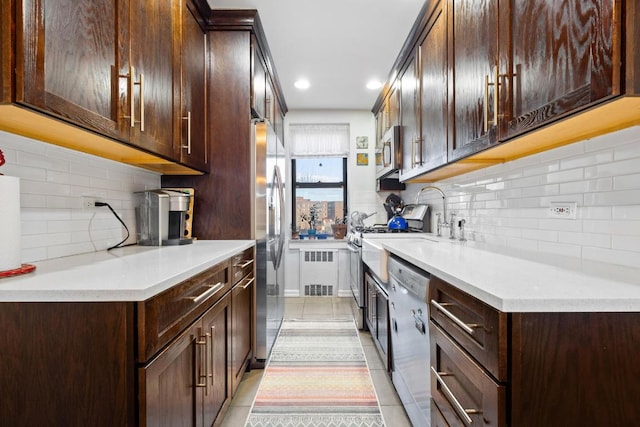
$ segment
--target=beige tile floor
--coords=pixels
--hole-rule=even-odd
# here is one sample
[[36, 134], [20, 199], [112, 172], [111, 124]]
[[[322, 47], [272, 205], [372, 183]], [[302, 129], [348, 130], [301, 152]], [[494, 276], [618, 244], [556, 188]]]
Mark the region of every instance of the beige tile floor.
[[[360, 337], [378, 399], [385, 422], [388, 427], [411, 427], [411, 423], [408, 419], [393, 385], [389, 375], [384, 369], [383, 365], [371, 336], [368, 332], [360, 331]], [[353, 319], [350, 305], [350, 298], [330, 297], [301, 297], [299, 298], [286, 298], [285, 305], [285, 319]], [[264, 370], [258, 369], [245, 373], [237, 392], [220, 427], [242, 427], [249, 413]]]

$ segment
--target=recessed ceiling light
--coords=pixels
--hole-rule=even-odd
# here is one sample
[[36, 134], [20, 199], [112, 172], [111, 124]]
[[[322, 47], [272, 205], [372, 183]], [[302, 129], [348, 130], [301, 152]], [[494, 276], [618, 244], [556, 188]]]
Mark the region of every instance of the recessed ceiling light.
[[299, 79], [294, 83], [294, 85], [295, 87], [301, 90], [309, 89], [310, 85], [309, 81], [303, 78]]
[[380, 89], [382, 86], [382, 82], [381, 82], [378, 80], [372, 79], [374, 80], [370, 80], [366, 85], [367, 89], [374, 90]]

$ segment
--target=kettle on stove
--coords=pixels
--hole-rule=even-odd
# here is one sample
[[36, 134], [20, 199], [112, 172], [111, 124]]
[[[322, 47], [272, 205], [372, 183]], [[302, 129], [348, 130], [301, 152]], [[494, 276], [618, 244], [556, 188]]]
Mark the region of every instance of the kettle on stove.
[[397, 209], [393, 217], [389, 220], [387, 225], [390, 230], [405, 230], [408, 228], [408, 224], [405, 218], [403, 218], [401, 214], [401, 210]]

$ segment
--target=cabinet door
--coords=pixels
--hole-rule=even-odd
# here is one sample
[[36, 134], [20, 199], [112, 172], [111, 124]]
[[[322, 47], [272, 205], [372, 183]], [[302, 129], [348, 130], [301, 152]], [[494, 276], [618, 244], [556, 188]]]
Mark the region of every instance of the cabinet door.
[[[180, 39], [173, 34], [180, 34], [180, 15], [178, 15], [175, 1], [145, 0], [133, 0], [130, 5], [131, 21], [130, 64], [133, 68], [134, 94], [129, 89], [128, 102], [134, 102], [135, 127], [131, 128], [131, 143], [150, 151], [173, 159], [177, 159], [174, 140], [174, 130], [178, 118], [174, 114], [174, 99], [180, 99], [179, 79], [175, 79], [179, 74], [179, 59]], [[131, 72], [126, 69], [125, 74]]]
[[272, 85], [267, 75], [266, 79], [265, 92], [265, 117], [270, 123], [274, 124], [275, 117], [274, 114], [275, 104], [276, 102], [274, 98], [274, 93]]
[[402, 146], [402, 168], [400, 174], [401, 180], [411, 177], [414, 169], [420, 166], [421, 162], [420, 153], [418, 147], [420, 140], [419, 95], [420, 86], [418, 70], [418, 54], [416, 53], [411, 59], [401, 78], [401, 112], [402, 130], [401, 134]]
[[400, 125], [400, 91], [396, 88], [400, 85], [394, 85], [390, 91], [386, 104], [386, 107], [388, 112], [387, 129], [393, 126]]
[[264, 118], [266, 113], [265, 109], [266, 101], [266, 67], [259, 49], [255, 46], [255, 42], [252, 40], [254, 43], [251, 50], [251, 64], [252, 70], [251, 77], [251, 102], [252, 116], [256, 118]]
[[252, 311], [255, 279], [254, 281], [253, 273], [245, 278], [234, 287], [232, 295], [232, 324], [231, 328], [232, 352], [232, 390], [235, 391], [245, 371], [247, 361], [251, 353], [253, 309]]
[[446, 17], [441, 4], [435, 10], [424, 39], [420, 46], [421, 69], [421, 136], [420, 147], [422, 163], [420, 172], [424, 172], [440, 166], [446, 163], [447, 159], [447, 59], [446, 32]]
[[190, 426], [211, 426], [230, 396], [227, 378], [228, 349], [227, 342], [227, 332], [229, 313], [229, 298], [223, 298], [210, 309], [145, 367], [139, 370], [140, 392], [140, 425], [173, 427]]
[[498, 0], [450, 0], [448, 4], [449, 27], [448, 32], [449, 50], [449, 113], [450, 117], [449, 160], [456, 160], [478, 152], [497, 143], [496, 120], [498, 113], [494, 105], [494, 101], [498, 54]]
[[180, 145], [180, 162], [207, 172], [206, 115], [206, 36], [188, 5], [183, 5], [182, 28], [182, 45], [181, 58], [182, 68], [181, 79], [182, 95]]
[[511, 39], [504, 47], [512, 46], [512, 99], [505, 139], [533, 129], [620, 92], [619, 82], [620, 72], [619, 62], [620, 54], [619, 40], [613, 38], [619, 32], [620, 14], [613, 0], [575, 0], [556, 2], [540, 0], [510, 2], [511, 9], [509, 27]]
[[127, 27], [119, 28], [119, 21], [127, 17], [121, 0], [97, 0], [93, 1], [63, 0], [24, 0], [22, 7], [17, 9], [23, 14], [16, 30], [17, 49], [16, 64], [16, 101], [35, 107], [102, 134], [117, 138], [128, 134], [127, 123], [119, 122], [118, 99], [119, 70], [121, 61], [120, 36], [127, 31]]
[[204, 360], [206, 364], [205, 372], [206, 380], [206, 387], [199, 388], [200, 394], [198, 400], [202, 406], [202, 425], [208, 427], [212, 425], [220, 413], [221, 409], [231, 398], [230, 378], [228, 378], [228, 369], [230, 356], [229, 345], [230, 315], [230, 298], [228, 296], [215, 304], [202, 318], [202, 329], [210, 344], [205, 346], [206, 356]]
[[196, 395], [202, 394], [198, 385], [203, 383], [204, 368], [202, 368], [203, 350], [205, 339], [200, 322], [189, 328], [145, 367], [141, 368], [139, 372], [140, 380], [140, 426], [190, 427], [202, 425], [196, 422]]

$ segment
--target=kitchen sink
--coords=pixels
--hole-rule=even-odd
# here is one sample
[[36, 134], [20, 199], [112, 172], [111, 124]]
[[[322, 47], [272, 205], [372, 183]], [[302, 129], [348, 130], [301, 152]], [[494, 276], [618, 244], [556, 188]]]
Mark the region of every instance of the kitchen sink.
[[362, 241], [362, 260], [375, 275], [384, 283], [388, 283], [387, 259], [388, 261], [389, 253], [379, 242], [380, 239], [403, 239], [403, 242], [410, 244], [438, 243], [438, 240], [424, 236], [414, 234], [400, 233], [391, 233], [377, 234], [373, 233], [367, 235]]

